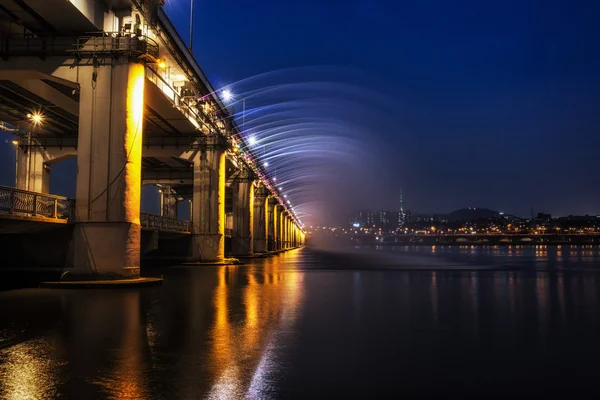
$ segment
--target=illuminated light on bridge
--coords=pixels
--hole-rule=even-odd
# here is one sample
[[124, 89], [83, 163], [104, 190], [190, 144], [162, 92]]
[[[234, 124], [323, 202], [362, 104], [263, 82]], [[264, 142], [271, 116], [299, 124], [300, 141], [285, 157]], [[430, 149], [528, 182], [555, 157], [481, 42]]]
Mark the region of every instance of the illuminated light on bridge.
[[27, 115], [29, 119], [30, 119], [34, 126], [40, 125], [44, 120], [44, 116], [40, 113], [39, 112], [35, 112]]
[[228, 102], [232, 100], [233, 98], [232, 92], [228, 89], [226, 89], [222, 91], [222, 97], [224, 101]]

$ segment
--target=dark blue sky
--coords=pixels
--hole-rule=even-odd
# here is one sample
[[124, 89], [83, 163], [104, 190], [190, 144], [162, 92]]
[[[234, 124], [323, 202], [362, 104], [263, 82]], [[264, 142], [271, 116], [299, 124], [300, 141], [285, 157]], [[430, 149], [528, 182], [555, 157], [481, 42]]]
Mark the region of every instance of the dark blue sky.
[[[392, 99], [395, 114], [374, 132], [385, 145], [378, 148], [386, 168], [374, 172], [365, 167], [347, 207], [397, 208], [399, 187], [404, 187], [405, 203], [412, 210], [447, 212], [466, 206], [488, 207], [528, 217], [531, 208], [556, 214], [581, 213], [600, 214], [600, 186], [597, 182], [600, 141], [600, 1], [480, 1], [384, 0], [224, 1], [196, 0], [194, 48], [198, 61], [216, 87], [269, 71], [300, 66], [326, 65], [359, 68], [371, 77], [368, 87]], [[189, 36], [188, 1], [169, 0], [166, 9], [185, 39]], [[341, 175], [340, 182], [353, 178]], [[363, 181], [370, 183], [362, 191]]]
[[[320, 184], [312, 180], [298, 200], [302, 212], [312, 214], [314, 222], [340, 222], [346, 214], [357, 209], [397, 209], [400, 187], [404, 189], [406, 207], [417, 212], [447, 212], [467, 206], [486, 207], [527, 217], [531, 209], [557, 214], [600, 214], [599, 156], [600, 134], [600, 1], [523, 0], [519, 1], [431, 0], [394, 1], [372, 0], [235, 1], [195, 0], [194, 54], [215, 87], [223, 87], [260, 74], [267, 83], [271, 74], [296, 68], [295, 81], [307, 70], [306, 81], [315, 81], [315, 72], [327, 71], [322, 81], [335, 81], [335, 71], [344, 76], [344, 82], [367, 94], [344, 114], [346, 104], [340, 101], [335, 119], [341, 127], [330, 134], [338, 143], [338, 153], [347, 152], [347, 158], [336, 167], [327, 168], [326, 159], [314, 164], [316, 172], [327, 171], [329, 178]], [[166, 10], [186, 41], [189, 36], [189, 0], [167, 0]], [[52, 192], [73, 195], [74, 162], [65, 166], [56, 165], [52, 182]], [[4, 170], [9, 171], [14, 156], [9, 144], [1, 143]], [[0, 173], [1, 183], [13, 184], [9, 173]], [[339, 132], [357, 126], [348, 138]], [[333, 110], [335, 96], [326, 103]], [[319, 205], [308, 204], [313, 196]], [[371, 111], [356, 112], [361, 107]]]

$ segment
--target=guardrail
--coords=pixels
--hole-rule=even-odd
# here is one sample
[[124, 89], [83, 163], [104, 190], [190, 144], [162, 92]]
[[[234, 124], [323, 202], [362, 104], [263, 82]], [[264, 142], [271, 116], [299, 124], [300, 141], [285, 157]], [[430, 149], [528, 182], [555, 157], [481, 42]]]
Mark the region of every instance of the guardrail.
[[172, 218], [164, 217], [152, 214], [142, 213], [140, 215], [140, 221], [142, 228], [156, 230], [161, 231], [165, 231], [177, 233], [193, 233], [193, 225], [191, 221], [183, 220]]
[[82, 36], [78, 37], [74, 52], [80, 55], [91, 54], [96, 55], [104, 53], [120, 53], [135, 57], [139, 57], [148, 55], [156, 59], [159, 55], [159, 51], [158, 44], [152, 39], [145, 35], [134, 35], [130, 33], [114, 32], [101, 32], [88, 36]]
[[4, 186], [0, 186], [0, 213], [19, 214], [24, 214], [30, 216], [37, 216], [58, 219], [71, 219], [74, 214], [74, 201], [66, 197], [23, 190], [11, 187]]

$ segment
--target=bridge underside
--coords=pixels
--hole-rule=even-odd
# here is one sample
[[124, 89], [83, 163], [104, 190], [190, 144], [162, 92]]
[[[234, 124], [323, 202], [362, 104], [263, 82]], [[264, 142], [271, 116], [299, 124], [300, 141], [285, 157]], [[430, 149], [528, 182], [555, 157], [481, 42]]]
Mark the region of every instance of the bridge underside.
[[[224, 256], [224, 236], [230, 236], [233, 255], [246, 255], [291, 247], [302, 240], [293, 215], [249, 146], [244, 143], [228, 109], [221, 101], [161, 8], [162, 1], [98, 0], [51, 2], [44, 0], [0, 0], [0, 117], [2, 128], [18, 135], [16, 150], [17, 191], [32, 207], [31, 218], [15, 212], [15, 202], [8, 208], [13, 216], [1, 219], [2, 233], [9, 233], [15, 249], [25, 250], [19, 243], [58, 254], [41, 261], [41, 265], [54, 264], [61, 256], [66, 265], [73, 265], [73, 275], [102, 278], [129, 278], [139, 276], [139, 260], [151, 252], [159, 258], [178, 254], [187, 259], [222, 260]], [[76, 197], [68, 217], [73, 224], [42, 220], [37, 209], [60, 220], [56, 196], [39, 204], [37, 198], [49, 191], [51, 165], [71, 157], [77, 157]], [[161, 219], [140, 214], [141, 186], [161, 184]], [[191, 200], [190, 221], [177, 221], [177, 203], [185, 199]], [[54, 243], [56, 238], [67, 239], [63, 244]]]

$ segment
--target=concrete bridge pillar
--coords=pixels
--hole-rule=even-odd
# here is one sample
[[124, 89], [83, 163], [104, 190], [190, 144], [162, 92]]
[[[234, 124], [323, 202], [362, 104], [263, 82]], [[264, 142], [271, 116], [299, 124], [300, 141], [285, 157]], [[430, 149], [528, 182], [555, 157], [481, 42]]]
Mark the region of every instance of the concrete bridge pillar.
[[297, 228], [295, 224], [295, 222], [292, 226], [292, 243], [293, 247], [297, 247]]
[[282, 251], [285, 247], [285, 241], [284, 243], [285, 237], [284, 233], [285, 225], [285, 215], [283, 210], [282, 206], [279, 214], [278, 239], [278, 249]]
[[141, 161], [143, 128], [145, 65], [130, 62], [126, 57], [121, 57], [106, 65], [79, 67], [80, 94], [76, 191], [76, 222], [74, 232], [74, 268], [71, 274], [79, 277], [100, 278], [135, 278], [139, 276], [141, 226], [140, 221]]
[[225, 151], [227, 144], [223, 136], [216, 134], [201, 137], [200, 151], [194, 158], [192, 217], [193, 224], [196, 231], [194, 248], [192, 250], [192, 258], [201, 259], [207, 261], [221, 261], [224, 257], [225, 209]]
[[254, 190], [253, 175], [250, 170], [244, 169], [233, 184], [233, 211], [232, 256], [245, 256], [253, 254], [254, 200]]
[[45, 193], [49, 193], [50, 189], [50, 175], [51, 169], [50, 165], [46, 163], [47, 159], [44, 151], [42, 147], [38, 145], [29, 138], [24, 138], [16, 148], [16, 187], [19, 189]]
[[277, 250], [279, 250], [283, 249], [283, 207], [279, 204], [277, 204], [276, 209], [276, 238]]
[[160, 210], [161, 216], [170, 218], [177, 219], [178, 215], [178, 197], [175, 191], [168, 185], [164, 185], [160, 190], [160, 199], [161, 203]]
[[269, 196], [267, 201], [268, 205], [268, 216], [267, 220], [268, 236], [268, 251], [273, 251], [277, 250], [277, 218], [278, 214], [277, 211], [278, 203], [276, 199]]
[[262, 253], [267, 252], [267, 242], [269, 221], [268, 198], [268, 191], [262, 184], [259, 187], [255, 188], [254, 195], [254, 208], [253, 219], [254, 223], [253, 230], [253, 237], [254, 241], [253, 250], [256, 253]]
[[286, 211], [283, 215], [283, 221], [282, 236], [283, 248], [288, 250], [289, 246], [289, 218], [287, 214], [287, 212]]

